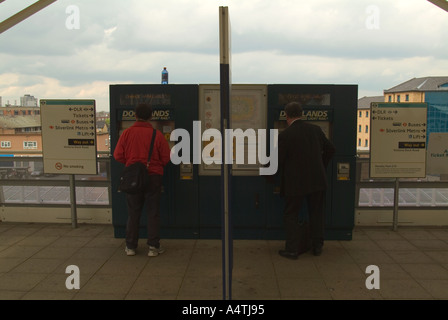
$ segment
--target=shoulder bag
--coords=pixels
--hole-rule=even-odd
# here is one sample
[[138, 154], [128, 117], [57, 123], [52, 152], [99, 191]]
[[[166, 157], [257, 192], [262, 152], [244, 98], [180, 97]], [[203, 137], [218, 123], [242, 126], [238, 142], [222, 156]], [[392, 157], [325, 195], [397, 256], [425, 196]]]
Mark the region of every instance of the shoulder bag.
[[119, 190], [117, 191], [131, 194], [136, 194], [144, 191], [148, 183], [149, 179], [148, 166], [150, 162], [157, 130], [154, 129], [151, 142], [148, 158], [147, 164], [146, 165], [140, 162], [137, 162], [129, 166], [124, 168], [120, 175]]

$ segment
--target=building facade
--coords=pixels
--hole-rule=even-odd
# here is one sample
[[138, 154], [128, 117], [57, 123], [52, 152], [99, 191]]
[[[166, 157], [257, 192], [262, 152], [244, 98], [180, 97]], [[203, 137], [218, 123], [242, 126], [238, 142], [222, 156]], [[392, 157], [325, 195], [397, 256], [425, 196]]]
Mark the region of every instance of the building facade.
[[423, 77], [421, 78], [414, 78], [407, 81], [384, 91], [384, 102], [427, 102], [426, 97], [427, 93], [442, 92], [448, 92], [448, 77]]
[[357, 152], [370, 151], [370, 107], [372, 102], [384, 102], [384, 96], [372, 96], [370, 97], [365, 97], [358, 99], [358, 106], [357, 129]]
[[[24, 156], [29, 155], [42, 154], [42, 132], [40, 114], [40, 108], [30, 107], [13, 107], [9, 106], [0, 108], [0, 154], [15, 154]], [[97, 131], [97, 151], [102, 152], [108, 152], [110, 148], [108, 127], [105, 121], [99, 121], [103, 124]]]
[[33, 96], [29, 95], [30, 94], [25, 94], [24, 96], [20, 98], [20, 106], [25, 107], [38, 107], [38, 99]]
[[427, 135], [428, 139], [431, 133], [443, 133], [448, 132], [448, 76], [442, 76], [440, 77], [430, 77], [414, 78], [384, 91], [385, 102], [392, 102], [427, 103], [428, 105], [427, 118]]

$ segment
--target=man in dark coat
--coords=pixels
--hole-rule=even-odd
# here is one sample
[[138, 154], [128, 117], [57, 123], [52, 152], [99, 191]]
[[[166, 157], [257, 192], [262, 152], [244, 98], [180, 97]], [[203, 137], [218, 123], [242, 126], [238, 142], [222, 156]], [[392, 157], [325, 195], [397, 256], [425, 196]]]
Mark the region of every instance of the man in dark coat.
[[296, 259], [299, 254], [300, 239], [299, 214], [305, 198], [307, 202], [310, 226], [311, 241], [314, 255], [321, 255], [324, 238], [324, 213], [325, 191], [328, 185], [326, 174], [326, 169], [335, 151], [335, 147], [327, 138], [319, 126], [301, 120], [303, 110], [298, 102], [291, 102], [285, 106], [286, 119], [288, 126], [278, 137], [278, 147], [279, 167], [281, 175], [281, 194], [285, 199], [285, 207], [284, 218], [286, 237], [285, 250], [280, 250], [279, 254], [287, 258]]

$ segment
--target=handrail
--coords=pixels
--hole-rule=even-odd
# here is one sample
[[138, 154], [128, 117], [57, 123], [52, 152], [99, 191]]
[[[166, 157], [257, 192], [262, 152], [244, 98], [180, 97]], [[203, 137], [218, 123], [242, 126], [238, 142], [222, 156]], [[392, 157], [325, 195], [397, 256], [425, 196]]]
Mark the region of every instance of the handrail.
[[[400, 179], [399, 189], [405, 192], [410, 190], [415, 193], [428, 194], [425, 189], [433, 189], [437, 194], [437, 205], [427, 205], [428, 201], [413, 205], [412, 204], [400, 205], [400, 208], [412, 209], [412, 208], [433, 210], [434, 209], [444, 209], [448, 208], [448, 202], [444, 205], [444, 200], [447, 196], [444, 189], [448, 189], [448, 181], [430, 181], [419, 179]], [[362, 194], [365, 200], [366, 195], [366, 191], [375, 193], [386, 194], [395, 187], [395, 179], [365, 179], [361, 180], [361, 174], [362, 166], [367, 164], [370, 159], [357, 157], [355, 209], [387, 209], [391, 207], [390, 203], [381, 206], [377, 205], [360, 205], [360, 200], [361, 190], [364, 190]], [[20, 187], [24, 188], [35, 187], [45, 188], [52, 187], [69, 187], [69, 175], [60, 175], [56, 178], [42, 176], [38, 178], [27, 175], [19, 175], [19, 177], [15, 176], [10, 176], [6, 179], [0, 177], [0, 205], [4, 206], [13, 205], [17, 205], [17, 203], [5, 202], [4, 197], [4, 187]], [[112, 161], [109, 152], [98, 152], [98, 164], [103, 163], [103, 171], [101, 176], [90, 175], [86, 176], [82, 175], [76, 175], [76, 187], [85, 188], [107, 188], [108, 198], [108, 204], [99, 204], [102, 205], [111, 206], [111, 186], [110, 163]], [[0, 174], [5, 175], [1, 171], [8, 170], [2, 164], [2, 162], [43, 162], [42, 154], [37, 153], [32, 156], [28, 156], [8, 157], [0, 156]], [[42, 205], [52, 206], [53, 204], [42, 203]], [[10, 169], [21, 169], [12, 167]], [[417, 191], [412, 191], [414, 189], [420, 189]], [[430, 196], [434, 195], [429, 192]]]
[[[373, 190], [377, 190], [382, 195], [384, 195], [386, 189], [394, 189], [396, 184], [395, 179], [380, 178], [373, 178], [361, 179], [361, 173], [363, 166], [368, 164], [370, 160], [367, 153], [357, 157], [356, 183], [355, 206], [356, 209], [389, 210], [393, 208], [393, 203], [378, 205], [360, 205], [360, 195], [361, 189]], [[405, 192], [414, 189], [418, 189], [416, 193], [420, 193], [424, 189], [431, 189], [435, 191], [442, 189], [448, 189], [448, 180], [441, 180], [443, 181], [435, 180], [433, 181], [428, 179], [437, 179], [440, 177], [432, 176], [427, 176], [426, 178], [416, 179], [405, 178], [399, 179], [399, 191], [403, 190]], [[399, 204], [399, 208], [403, 208], [407, 210], [411, 209], [428, 210], [433, 210], [448, 209], [448, 199], [447, 203], [442, 205], [438, 204], [427, 204], [419, 202], [414, 205], [408, 204], [409, 205]], [[433, 203], [435, 201], [435, 194]]]
[[[43, 163], [43, 157], [37, 153], [32, 156], [0, 156], [0, 205], [4, 207], [9, 206], [13, 207], [18, 205], [33, 206], [37, 205], [50, 207], [71, 205], [67, 201], [61, 200], [57, 201], [53, 200], [42, 200], [44, 195], [49, 188], [63, 188], [66, 193], [70, 187], [70, 175], [65, 174], [46, 177], [42, 172], [36, 177], [32, 176], [32, 172], [33, 165], [25, 167], [10, 166], [10, 162], [38, 162]], [[98, 154], [97, 163], [101, 165], [103, 163], [101, 172], [97, 175], [75, 175], [75, 182], [76, 188], [81, 188], [79, 192], [83, 193], [84, 197], [76, 197], [84, 200], [77, 204], [83, 206], [106, 207], [111, 207], [111, 194], [110, 161], [109, 152], [102, 152]], [[92, 188], [104, 196], [105, 201], [95, 202], [88, 198], [92, 193]], [[30, 199], [25, 195], [25, 191], [36, 194]], [[8, 200], [5, 195], [9, 193], [13, 200]], [[26, 169], [17, 175], [16, 172], [21, 169]], [[3, 166], [2, 163], [9, 163]], [[43, 168], [40, 164], [39, 168]]]

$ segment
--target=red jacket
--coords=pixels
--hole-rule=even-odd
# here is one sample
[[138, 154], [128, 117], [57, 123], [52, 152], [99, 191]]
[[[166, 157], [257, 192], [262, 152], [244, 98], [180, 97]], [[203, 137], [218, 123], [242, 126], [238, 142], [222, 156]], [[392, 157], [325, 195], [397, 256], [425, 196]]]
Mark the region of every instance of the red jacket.
[[[116, 161], [123, 163], [127, 166], [137, 162], [147, 163], [152, 136], [154, 130], [150, 122], [136, 121], [132, 126], [125, 130], [123, 132], [118, 141], [114, 151], [114, 157]], [[167, 165], [170, 160], [170, 148], [162, 132], [158, 131], [155, 140], [150, 163], [148, 169], [149, 175], [163, 175], [163, 168]]]

